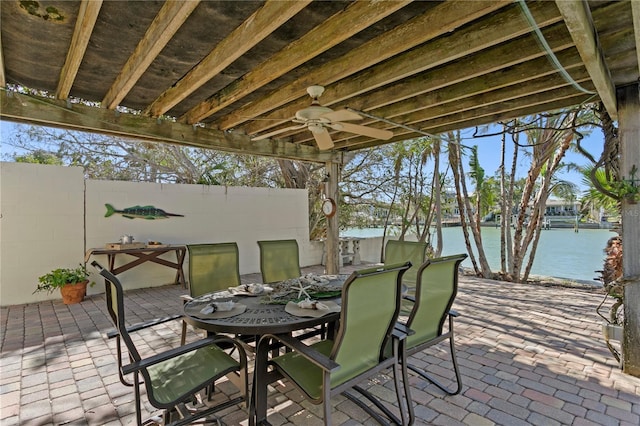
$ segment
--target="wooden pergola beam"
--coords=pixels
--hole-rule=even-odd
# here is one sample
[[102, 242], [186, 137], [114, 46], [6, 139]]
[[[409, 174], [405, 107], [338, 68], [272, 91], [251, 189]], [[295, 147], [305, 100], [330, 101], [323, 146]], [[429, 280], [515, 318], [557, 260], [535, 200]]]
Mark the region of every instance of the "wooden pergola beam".
[[[624, 286], [624, 314], [622, 354], [622, 366], [623, 372], [640, 378], [640, 261], [640, 219], [640, 204], [630, 202], [627, 198], [621, 202], [621, 216], [622, 220], [621, 233], [623, 248], [623, 276], [620, 280]], [[620, 155], [620, 173], [624, 179], [631, 179], [631, 169], [640, 167], [640, 85], [637, 83], [617, 89], [620, 111], [619, 131]], [[634, 185], [640, 184], [637, 180]]]
[[183, 1], [173, 0], [168, 0], [162, 7], [120, 72], [113, 84], [108, 91], [102, 101], [102, 106], [111, 109], [116, 108], [159, 54], [198, 5], [200, 0]]
[[589, 7], [586, 1], [580, 0], [556, 0], [556, 4], [562, 15], [577, 49], [591, 77], [597, 92], [607, 111], [614, 120], [618, 119], [616, 95], [615, 87], [611, 78], [610, 72], [605, 62], [605, 59], [597, 38], [597, 34], [594, 28]]
[[[470, 128], [476, 126], [484, 125], [538, 113], [542, 111], [551, 111], [580, 104], [588, 100], [592, 95], [573, 91], [571, 95], [548, 102], [543, 95], [533, 95], [529, 102], [520, 104], [517, 107], [509, 103], [503, 105], [499, 103], [462, 112], [453, 116], [437, 119], [413, 126], [429, 134], [436, 135], [454, 130]], [[363, 138], [352, 138], [335, 144], [336, 149], [346, 148], [361, 149], [376, 146], [375, 141]], [[418, 133], [402, 129], [394, 129], [394, 137], [386, 142], [391, 143], [424, 136]]]
[[217, 150], [231, 153], [281, 158], [301, 161], [321, 163], [331, 162], [342, 163], [344, 157], [343, 153], [319, 151], [315, 146], [297, 145], [276, 140], [262, 141], [251, 141], [249, 137], [241, 133], [227, 132], [148, 117], [142, 115], [121, 113], [117, 111], [78, 104], [69, 104], [62, 100], [47, 99], [14, 92], [0, 91], [0, 118], [12, 121], [102, 134], [159, 143], [166, 143]]
[[[431, 106], [422, 109], [415, 113], [411, 113], [399, 116], [396, 121], [415, 128], [420, 128], [426, 123], [435, 123], [436, 121], [463, 114], [467, 111], [479, 112], [478, 105], [487, 108], [492, 105], [513, 108], [520, 99], [525, 99], [529, 101], [539, 94], [545, 95], [547, 91], [553, 90], [556, 97], [561, 98], [580, 94], [559, 75], [545, 76], [530, 81], [525, 84], [517, 84], [517, 88], [507, 87], [466, 97], [440, 105]], [[586, 70], [582, 68], [575, 75], [576, 80], [589, 88], [593, 87]], [[343, 141], [347, 141], [354, 136], [346, 133], [340, 133], [332, 136], [336, 144]], [[368, 127], [390, 128], [391, 126], [378, 122]], [[387, 115], [379, 115], [377, 110], [374, 115], [391, 118]], [[460, 90], [457, 84], [453, 90]], [[434, 97], [438, 98], [438, 93], [434, 93]], [[449, 89], [445, 87], [442, 91]], [[430, 110], [425, 114], [426, 109]]]
[[78, 16], [75, 27], [70, 46], [68, 50], [64, 66], [62, 67], [56, 92], [56, 98], [61, 99], [67, 99], [68, 96], [80, 66], [102, 5], [102, 0], [83, 0], [80, 5]]
[[309, 4], [312, 0], [303, 0], [290, 2], [275, 0], [270, 0], [254, 13], [211, 51], [205, 58], [174, 85], [165, 91], [146, 108], [145, 114], [156, 117], [162, 115], [218, 74], [253, 47]]
[[[457, 85], [462, 85], [462, 91], [458, 90], [458, 97], [466, 92], [465, 98], [474, 96], [475, 86], [470, 87], [468, 81], [506, 69], [509, 76], [525, 75], [537, 71], [549, 70], [548, 60], [538, 46], [527, 38], [520, 38], [508, 43], [503, 43], [479, 55], [469, 55], [467, 61], [454, 61], [427, 73], [419, 74], [409, 79], [403, 79], [397, 83], [338, 104], [333, 107], [339, 108], [347, 106], [365, 111], [386, 118], [399, 117], [398, 106], [405, 110], [409, 98], [415, 102], [415, 111], [425, 109], [431, 106], [430, 101], [432, 94], [439, 91], [442, 99], [449, 99], [456, 96], [451, 90]], [[552, 48], [556, 51], [560, 51], [562, 58], [574, 67], [580, 62], [579, 56], [567, 49], [572, 46], [572, 42], [562, 25], [558, 24], [545, 29], [544, 34], [554, 41]], [[446, 45], [441, 48], [434, 48], [431, 55], [437, 60], [441, 55], [448, 55]], [[302, 143], [309, 140], [308, 134], [303, 133], [292, 136], [293, 141]], [[496, 83], [492, 78], [484, 87], [495, 89]], [[419, 67], [421, 61], [417, 58], [407, 62]], [[530, 65], [532, 61], [541, 66], [535, 68]], [[458, 54], [458, 50], [451, 47], [452, 54]], [[376, 76], [372, 76], [370, 81], [375, 81]], [[401, 118], [400, 121], [406, 124], [405, 118]], [[480, 98], [481, 105], [485, 102]], [[459, 48], [464, 50], [466, 45]], [[379, 70], [384, 75], [385, 71]]]
[[0, 36], [0, 87], [5, 87], [6, 85], [6, 77], [4, 63], [4, 55], [2, 46], [2, 42], [1, 35]]
[[[514, 90], [515, 94], [506, 94], [508, 100], [516, 96], [563, 86], [568, 84], [550, 64], [546, 56], [528, 62], [508, 67], [464, 81], [454, 82], [450, 85], [444, 81], [448, 75], [434, 76], [427, 90], [416, 97], [403, 103], [402, 110], [396, 103], [374, 110], [371, 114], [391, 119], [398, 117], [404, 122], [405, 117], [419, 111], [452, 103], [466, 102], [466, 99], [484, 94], [499, 101], [497, 94], [501, 89], [510, 88]], [[557, 55], [564, 59], [565, 67], [573, 72], [576, 79], [583, 81], [588, 75], [579, 57], [571, 50], [566, 49]], [[482, 104], [490, 103], [488, 99], [482, 98]], [[369, 124], [369, 122], [361, 122], [360, 124]]]
[[[343, 79], [328, 87], [321, 99], [321, 104], [335, 109], [347, 105], [356, 109], [369, 110], [409, 98], [433, 88], [429, 81], [425, 81], [421, 84], [414, 84], [399, 93], [397, 87], [387, 88], [383, 86], [432, 69], [438, 69], [434, 77], [445, 76], [450, 79], [451, 71], [463, 71], [465, 76], [471, 75], [467, 70], [473, 68], [478, 74], [491, 71], [482, 70], [481, 66], [492, 65], [492, 70], [519, 63], [542, 56], [543, 52], [529, 39], [517, 38], [530, 32], [529, 24], [521, 18], [518, 10], [508, 9], [503, 12], [499, 11], [482, 24], [472, 24], [455, 31], [449, 37], [439, 38], [393, 57], [380, 65], [372, 67], [349, 78]], [[295, 116], [296, 111], [309, 105], [308, 98], [302, 98], [261, 117], [267, 119], [248, 124], [243, 127], [248, 134], [260, 133], [283, 122], [271, 119]], [[555, 10], [550, 10], [536, 3], [530, 8], [542, 26], [561, 22], [562, 18]], [[550, 38], [555, 40], [554, 49], [568, 46], [572, 42], [561, 25], [548, 28]], [[473, 55], [480, 52], [487, 48], [487, 53], [480, 53], [478, 59]], [[467, 61], [456, 61], [461, 58], [474, 59]], [[362, 95], [354, 97], [354, 92]], [[512, 43], [505, 43], [515, 38]]]
[[219, 92], [192, 108], [180, 118], [180, 122], [196, 123], [244, 97], [260, 87], [270, 82], [344, 41], [403, 7], [411, 1], [407, 0], [397, 0], [398, 1], [360, 2], [353, 2], [344, 10], [337, 13], [310, 31], [275, 54], [269, 59], [240, 78]]
[[[632, 1], [631, 4], [632, 14], [632, 18], [634, 30], [635, 44], [636, 46], [640, 46], [640, 2], [636, 1]], [[640, 48], [637, 48], [636, 51], [638, 67], [640, 72]]]
[[228, 129], [249, 121], [249, 117], [254, 117], [275, 109], [297, 99], [303, 98], [307, 102], [306, 89], [309, 85], [316, 84], [328, 85], [372, 66], [427, 41], [448, 33], [473, 20], [502, 8], [506, 4], [510, 4], [511, 0], [499, 1], [476, 1], [465, 4], [463, 8], [459, 3], [449, 2], [441, 3], [415, 18], [365, 43], [361, 46], [336, 59], [314, 69], [293, 81], [278, 88], [268, 95], [234, 111], [215, 122], [219, 129]]

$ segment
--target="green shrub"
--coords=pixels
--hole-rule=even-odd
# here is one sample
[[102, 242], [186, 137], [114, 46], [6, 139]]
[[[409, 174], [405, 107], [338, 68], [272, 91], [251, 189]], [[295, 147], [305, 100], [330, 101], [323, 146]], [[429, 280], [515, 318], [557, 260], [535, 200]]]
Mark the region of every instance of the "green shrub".
[[[46, 292], [50, 293], [68, 284], [74, 284], [88, 280], [89, 274], [85, 266], [80, 264], [77, 268], [59, 268], [39, 277], [39, 283], [34, 293], [46, 291]], [[90, 285], [93, 286], [95, 283], [91, 281]]]

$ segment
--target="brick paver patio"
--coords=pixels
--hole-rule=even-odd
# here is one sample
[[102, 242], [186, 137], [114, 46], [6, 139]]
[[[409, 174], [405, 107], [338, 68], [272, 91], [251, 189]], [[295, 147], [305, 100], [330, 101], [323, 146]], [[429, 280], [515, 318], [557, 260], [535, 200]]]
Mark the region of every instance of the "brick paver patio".
[[[640, 379], [621, 373], [601, 338], [600, 321], [594, 310], [603, 296], [598, 292], [583, 289], [515, 284], [461, 277], [460, 290], [454, 307], [461, 315], [456, 321], [456, 341], [464, 384], [462, 394], [449, 397], [427, 382], [412, 377], [413, 398], [416, 405], [417, 424], [452, 425], [640, 425]], [[0, 425], [117, 425], [134, 423], [133, 390], [119, 383], [115, 361], [115, 341], [105, 338], [110, 328], [102, 296], [91, 296], [80, 304], [67, 306], [58, 301], [1, 308]], [[320, 410], [309, 404], [289, 385], [280, 384], [270, 392], [269, 419], [274, 425], [322, 425]], [[130, 323], [179, 313], [181, 289], [175, 285], [127, 292]], [[139, 344], [149, 353], [179, 345], [181, 322], [173, 321], [139, 333]], [[333, 400], [335, 425], [375, 424], [362, 410], [344, 398]], [[446, 381], [453, 378], [446, 355], [446, 342], [420, 355], [419, 362]], [[221, 413], [223, 422], [229, 425], [247, 424], [245, 410], [239, 406]], [[375, 385], [374, 389], [385, 399], [392, 389]], [[219, 388], [226, 393], [237, 392], [231, 384], [223, 383]], [[389, 377], [381, 374], [375, 381], [389, 385]], [[144, 407], [150, 415], [155, 411], [142, 396]], [[243, 282], [255, 282], [256, 275], [243, 276]], [[191, 329], [188, 339], [195, 340], [200, 336]], [[316, 267], [305, 270], [322, 271]]]

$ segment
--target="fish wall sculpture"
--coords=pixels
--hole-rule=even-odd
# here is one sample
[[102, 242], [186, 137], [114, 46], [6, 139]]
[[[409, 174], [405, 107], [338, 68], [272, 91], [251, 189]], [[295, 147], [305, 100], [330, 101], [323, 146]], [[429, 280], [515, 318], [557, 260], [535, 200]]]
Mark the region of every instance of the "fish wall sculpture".
[[117, 210], [110, 204], [105, 204], [107, 211], [104, 217], [109, 217], [116, 213], [121, 215], [126, 218], [131, 219], [139, 218], [148, 220], [163, 219], [171, 217], [184, 217], [184, 215], [165, 212], [165, 211], [154, 206], [135, 206], [126, 208], [122, 210]]

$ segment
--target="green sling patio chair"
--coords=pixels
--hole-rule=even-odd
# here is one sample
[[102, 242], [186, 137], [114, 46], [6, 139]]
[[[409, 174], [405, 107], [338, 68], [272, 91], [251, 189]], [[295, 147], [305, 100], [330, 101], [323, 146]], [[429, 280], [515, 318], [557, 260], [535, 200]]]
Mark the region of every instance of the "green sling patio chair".
[[[288, 239], [286, 240], [266, 240], [257, 242], [260, 249], [260, 264], [262, 279], [263, 283], [268, 284], [287, 280], [300, 277], [302, 275], [299, 263], [299, 248], [296, 239]], [[323, 338], [326, 332], [326, 328], [323, 323], [317, 330], [306, 332], [306, 337], [312, 337], [319, 334]]]
[[301, 276], [299, 260], [299, 250], [297, 241], [294, 239], [280, 240], [258, 241], [260, 252], [260, 265], [263, 283], [267, 284], [282, 281], [293, 278], [297, 278]]
[[[266, 385], [283, 376], [295, 385], [309, 401], [315, 404], [323, 404], [325, 425], [331, 425], [331, 396], [343, 394], [365, 410], [382, 424], [386, 424], [385, 417], [347, 390], [354, 389], [368, 399], [396, 424], [408, 424], [408, 415], [405, 411], [400, 384], [400, 363], [403, 358], [402, 341], [407, 335], [395, 327], [400, 310], [402, 274], [410, 267], [409, 261], [401, 264], [372, 268], [354, 272], [345, 282], [342, 292], [342, 308], [335, 340], [325, 339], [308, 346], [299, 340], [287, 335], [265, 335], [261, 339], [257, 348], [254, 391], [264, 393], [255, 395], [253, 408], [258, 424], [266, 421], [266, 407]], [[401, 419], [394, 415], [389, 408], [357, 384], [387, 368], [392, 368], [397, 401]], [[267, 352], [278, 342], [290, 350], [283, 355], [274, 357], [267, 361]], [[388, 342], [393, 348], [393, 356], [386, 356], [384, 351]], [[273, 367], [273, 372], [267, 373], [268, 367]], [[409, 388], [405, 382], [405, 393]]]
[[[119, 349], [121, 340], [127, 348], [130, 364], [122, 365], [122, 354], [118, 349], [118, 363], [122, 375], [133, 374], [137, 424], [142, 425], [140, 393], [141, 374], [149, 401], [154, 407], [164, 410], [162, 419], [153, 418], [148, 421], [157, 423], [160, 419], [164, 424], [176, 425], [184, 425], [213, 415], [217, 412], [246, 401], [247, 377], [247, 358], [241, 344], [227, 337], [207, 338], [144, 358], [139, 353], [126, 327], [123, 287], [118, 279], [97, 262], [93, 260], [92, 264], [104, 278], [107, 310], [118, 332], [117, 340]], [[239, 384], [240, 396], [224, 399], [215, 406], [211, 406], [201, 401], [198, 407], [195, 403], [201, 391], [209, 391], [208, 397], [211, 398], [215, 382], [228, 374], [234, 382]], [[221, 343], [234, 346], [238, 353], [238, 360], [231, 357], [217, 345]]]
[[[234, 241], [227, 243], [214, 243], [187, 245], [189, 256], [188, 277], [189, 275], [189, 296], [183, 296], [184, 301], [212, 292], [238, 286], [241, 284], [239, 268], [239, 253], [237, 245]], [[187, 324], [183, 320], [182, 329], [181, 344], [185, 344], [186, 338]]]
[[[462, 382], [455, 352], [454, 337], [454, 318], [459, 315], [451, 307], [457, 294], [459, 265], [466, 258], [468, 254], [460, 254], [426, 260], [418, 269], [418, 279], [415, 296], [403, 296], [413, 302], [413, 308], [405, 325], [415, 332], [406, 339], [407, 367], [451, 396], [461, 392]], [[423, 362], [419, 367], [412, 365], [410, 357], [446, 339], [449, 340], [451, 358], [457, 385], [452, 391], [426, 373]], [[410, 400], [408, 401], [409, 409], [413, 418], [413, 408]], [[443, 325], [448, 318], [448, 327], [443, 333]], [[403, 368], [404, 380], [408, 381], [405, 368]]]
[[427, 250], [428, 246], [426, 242], [403, 241], [395, 240], [388, 240], [385, 246], [384, 257], [384, 264], [386, 265], [409, 261], [413, 264], [403, 277], [403, 283], [411, 290], [415, 289], [416, 284], [418, 269], [424, 262], [427, 258]]

